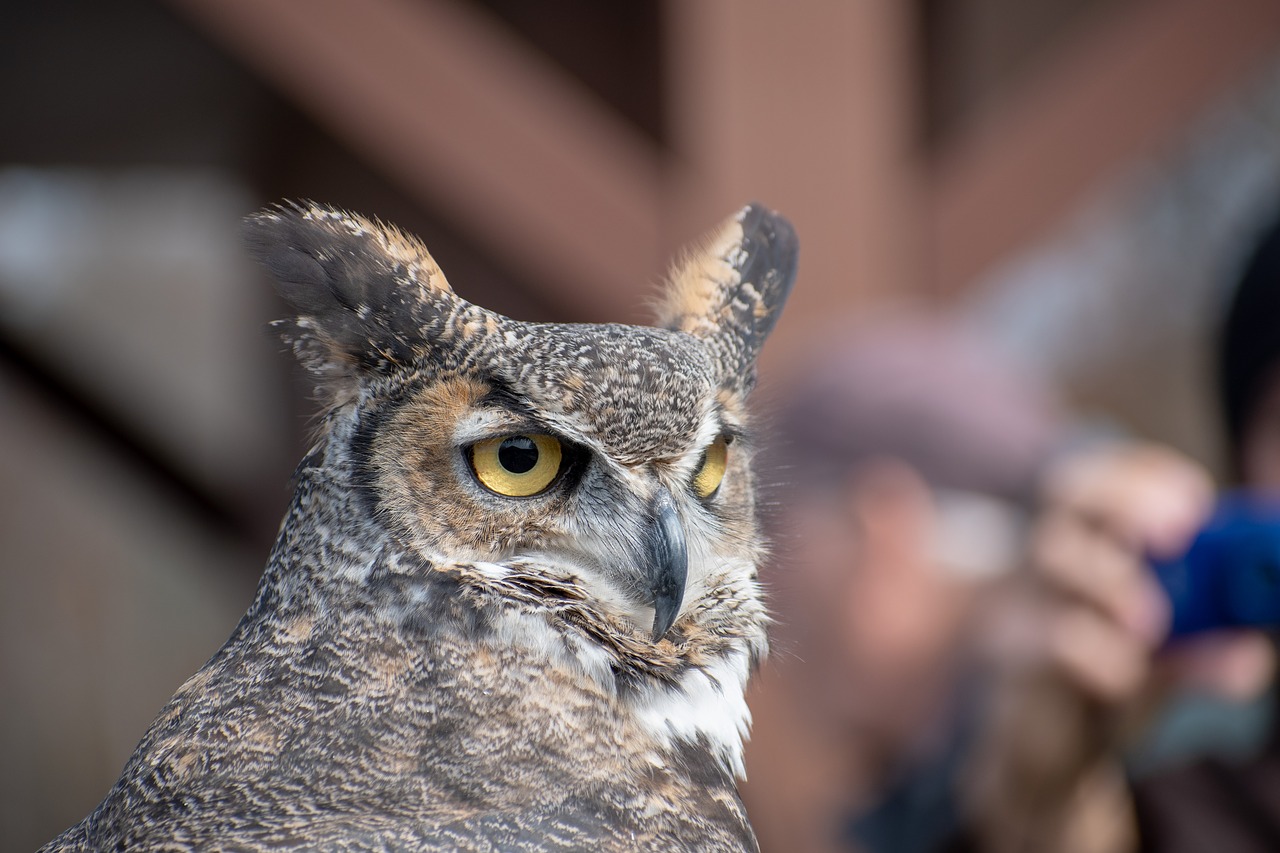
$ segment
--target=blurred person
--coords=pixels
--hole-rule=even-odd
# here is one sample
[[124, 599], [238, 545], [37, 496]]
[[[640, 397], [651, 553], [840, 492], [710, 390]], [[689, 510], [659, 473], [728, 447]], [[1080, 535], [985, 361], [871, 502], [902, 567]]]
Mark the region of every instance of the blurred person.
[[[1184, 550], [1212, 509], [1215, 494], [1207, 472], [1171, 451], [1139, 446], [1111, 446], [1069, 458], [1044, 478], [1042, 512], [1028, 547], [1028, 571], [1007, 600], [992, 603], [987, 641], [1002, 677], [969, 771], [967, 848], [994, 851], [1216, 851], [1280, 851], [1280, 729], [1273, 714], [1260, 747], [1244, 757], [1208, 756], [1126, 781], [1121, 762], [1125, 745], [1175, 689], [1192, 689], [1247, 701], [1265, 689], [1274, 673], [1275, 653], [1270, 638], [1257, 631], [1218, 631], [1165, 646], [1170, 614], [1145, 558], [1173, 556]], [[1219, 391], [1234, 471], [1242, 487], [1261, 494], [1280, 491], [1280, 224], [1268, 228], [1244, 270], [1219, 333]]]
[[[764, 850], [911, 850], [1078, 851], [1280, 849], [1278, 833], [1219, 761], [1162, 773], [1133, 787], [1122, 762], [1123, 748], [1176, 686], [1244, 700], [1264, 688], [1275, 664], [1271, 644], [1257, 632], [1220, 632], [1164, 647], [1171, 613], [1147, 560], [1181, 554], [1214, 507], [1214, 485], [1204, 468], [1172, 450], [1138, 442], [1102, 441], [1065, 454], [1063, 420], [1044, 387], [1012, 370], [944, 320], [918, 320], [853, 337], [856, 342], [825, 352], [781, 401], [781, 498], [775, 512], [777, 555], [765, 578], [777, 616], [774, 655], [753, 689], [754, 730], [744, 796]], [[1239, 300], [1224, 337], [1224, 382], [1244, 483], [1280, 489], [1280, 435], [1280, 345], [1239, 344], [1240, 326], [1268, 316], [1251, 297]], [[1221, 837], [1242, 830], [1264, 840], [1252, 847], [1217, 847]], [[1020, 542], [1009, 505], [1035, 512]], [[1195, 809], [1180, 801], [1204, 784], [1219, 785]]]
[[926, 850], [951, 829], [951, 793], [944, 788], [957, 719], [962, 719], [969, 624], [981, 591], [1013, 559], [998, 504], [1024, 505], [1059, 434], [1058, 404], [1033, 377], [1019, 375], [955, 324], [939, 317], [904, 316], [847, 334], [851, 343], [828, 347], [813, 359], [779, 401], [774, 478], [780, 480], [773, 520], [776, 557], [763, 577], [776, 618], [772, 654], [750, 695], [754, 721], [744, 796], [763, 851]]

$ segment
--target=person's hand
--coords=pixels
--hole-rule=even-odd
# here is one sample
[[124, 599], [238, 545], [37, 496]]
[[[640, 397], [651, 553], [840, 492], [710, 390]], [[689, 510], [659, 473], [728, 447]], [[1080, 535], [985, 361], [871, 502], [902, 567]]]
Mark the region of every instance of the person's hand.
[[1128, 444], [1097, 448], [1062, 461], [1043, 480], [1042, 509], [1028, 537], [1025, 569], [991, 599], [983, 620], [983, 645], [999, 684], [975, 761], [973, 809], [985, 850], [1126, 850], [1136, 843], [1127, 796], [1115, 755], [1125, 724], [1175, 684], [1192, 685], [1230, 696], [1245, 696], [1264, 687], [1273, 666], [1271, 646], [1262, 636], [1247, 632], [1205, 636], [1164, 649], [1170, 616], [1168, 604], [1147, 563], [1148, 557], [1174, 557], [1183, 551], [1211, 511], [1214, 495], [1208, 473], [1183, 456], [1160, 446]]
[[1267, 685], [1274, 667], [1271, 642], [1255, 631], [1214, 632], [1163, 648], [1169, 625], [1169, 604], [1148, 565], [1148, 557], [1171, 558], [1182, 554], [1213, 508], [1214, 492], [1208, 473], [1187, 458], [1157, 445], [1125, 444], [1104, 447], [1066, 459], [1048, 473], [1043, 483], [1042, 510], [1029, 539], [1027, 571], [992, 614], [991, 648], [1003, 663], [1028, 670], [1051, 670], [1097, 702], [1120, 708], [1132, 703], [1148, 704], [1173, 686], [1184, 686], [1238, 699], [1254, 695]]

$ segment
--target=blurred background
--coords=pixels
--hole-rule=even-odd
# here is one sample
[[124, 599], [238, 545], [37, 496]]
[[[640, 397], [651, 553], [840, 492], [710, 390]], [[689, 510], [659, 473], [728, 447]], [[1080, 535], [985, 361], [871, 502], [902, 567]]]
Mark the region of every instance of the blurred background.
[[1269, 0], [723, 0], [630, 2], [482, 0], [45, 0], [0, 10], [0, 850], [34, 849], [97, 804], [160, 705], [226, 638], [249, 601], [284, 506], [312, 413], [309, 385], [264, 327], [284, 310], [238, 244], [239, 218], [280, 198], [308, 198], [378, 216], [420, 235], [463, 297], [524, 320], [639, 321], [672, 252], [751, 199], [791, 217], [804, 247], [798, 288], [764, 357], [764, 390], [813, 346], [904, 305], [946, 307], [1022, 365], [1050, 377], [1076, 410], [1104, 417], [1118, 428], [1169, 442], [1221, 470], [1205, 350], [1225, 284], [1280, 195], [1280, 5]]

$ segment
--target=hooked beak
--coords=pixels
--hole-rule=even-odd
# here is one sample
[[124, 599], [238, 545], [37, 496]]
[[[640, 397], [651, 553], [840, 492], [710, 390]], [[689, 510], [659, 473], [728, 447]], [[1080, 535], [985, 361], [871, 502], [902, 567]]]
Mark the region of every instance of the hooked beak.
[[688, 555], [684, 532], [676, 514], [672, 497], [665, 488], [661, 488], [651, 507], [652, 519], [648, 534], [648, 571], [654, 611], [653, 641], [657, 642], [667, 633], [676, 619], [683, 601], [687, 577]]

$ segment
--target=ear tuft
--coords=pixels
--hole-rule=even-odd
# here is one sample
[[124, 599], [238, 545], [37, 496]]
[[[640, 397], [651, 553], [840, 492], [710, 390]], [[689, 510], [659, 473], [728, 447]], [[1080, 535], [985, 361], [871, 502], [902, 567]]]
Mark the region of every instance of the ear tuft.
[[243, 234], [250, 252], [274, 277], [279, 294], [298, 312], [297, 318], [275, 324], [306, 367], [321, 376], [343, 376], [358, 370], [384, 372], [407, 363], [422, 350], [425, 335], [441, 323], [443, 315], [453, 310], [457, 301], [438, 266], [419, 241], [388, 225], [346, 212], [307, 203], [281, 205], [246, 218]]
[[723, 378], [747, 392], [755, 382], [755, 361], [764, 342], [774, 326], [795, 280], [799, 245], [790, 222], [759, 204], [750, 204], [720, 226], [702, 244], [689, 251], [675, 267], [659, 311], [659, 326], [696, 335], [709, 343], [719, 359]]

